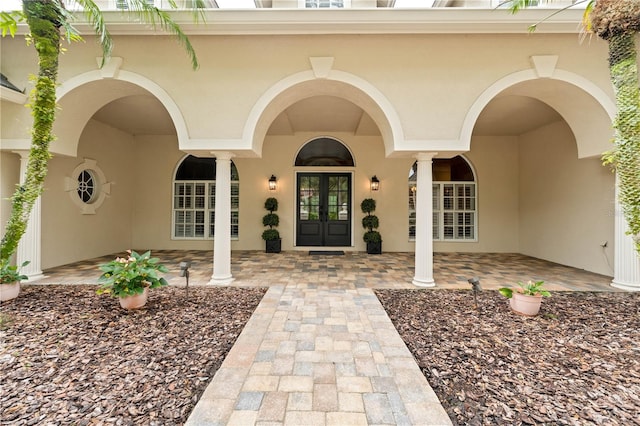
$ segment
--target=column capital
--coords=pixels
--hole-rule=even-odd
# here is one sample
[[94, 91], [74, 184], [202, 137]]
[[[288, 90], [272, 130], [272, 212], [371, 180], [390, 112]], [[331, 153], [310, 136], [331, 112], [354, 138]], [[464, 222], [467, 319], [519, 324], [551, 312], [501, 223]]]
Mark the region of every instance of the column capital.
[[439, 153], [435, 152], [420, 152], [414, 155], [418, 162], [422, 161], [430, 161]]
[[22, 161], [23, 160], [28, 159], [30, 152], [30, 150], [13, 150], [11, 152], [20, 156]]
[[227, 151], [211, 151], [211, 154], [218, 160], [231, 160], [231, 158], [235, 157], [235, 154], [231, 152]]

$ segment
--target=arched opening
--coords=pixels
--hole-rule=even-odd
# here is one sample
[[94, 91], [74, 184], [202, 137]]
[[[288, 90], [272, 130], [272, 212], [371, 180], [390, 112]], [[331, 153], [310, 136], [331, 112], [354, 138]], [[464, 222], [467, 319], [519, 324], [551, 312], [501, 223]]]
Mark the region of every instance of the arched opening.
[[[459, 155], [452, 158], [446, 159], [437, 158], [433, 160], [432, 169], [432, 179], [433, 191], [432, 195], [433, 215], [433, 229], [432, 233], [434, 241], [477, 241], [478, 216], [477, 211], [477, 191], [475, 174], [471, 166], [465, 158]], [[408, 181], [409, 189], [409, 240], [415, 240], [417, 195], [417, 161], [409, 171]]]
[[[216, 177], [216, 158], [200, 158], [189, 155], [183, 159], [177, 168], [173, 179], [172, 237], [176, 239], [213, 239], [215, 235], [215, 199]], [[235, 164], [231, 161], [231, 237], [237, 240], [239, 233], [239, 175]]]

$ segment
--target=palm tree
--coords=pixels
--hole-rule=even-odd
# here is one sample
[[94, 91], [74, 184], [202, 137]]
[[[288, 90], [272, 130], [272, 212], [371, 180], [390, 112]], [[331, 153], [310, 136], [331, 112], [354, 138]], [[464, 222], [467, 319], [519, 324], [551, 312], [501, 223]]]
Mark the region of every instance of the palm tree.
[[[30, 154], [28, 160], [24, 182], [17, 187], [12, 199], [12, 209], [0, 245], [0, 265], [7, 265], [15, 252], [18, 244], [26, 229], [29, 215], [35, 202], [42, 192], [50, 156], [49, 145], [54, 139], [52, 132], [56, 110], [56, 91], [58, 71], [58, 61], [61, 51], [61, 43], [64, 36], [69, 41], [81, 40], [80, 36], [70, 23], [74, 16], [67, 7], [76, 7], [82, 10], [93, 27], [99, 39], [103, 53], [103, 63], [109, 58], [113, 46], [111, 37], [107, 29], [102, 12], [93, 0], [67, 0], [66, 6], [64, 0], [22, 0], [23, 11], [0, 12], [0, 28], [3, 36], [16, 34], [18, 23], [26, 21], [30, 32], [30, 41], [37, 51], [39, 68], [30, 103], [33, 119]], [[165, 10], [161, 10], [144, 0], [119, 0], [119, 6], [136, 15], [139, 19], [174, 35], [187, 52], [194, 70], [198, 68], [198, 61], [194, 50], [188, 38]], [[193, 9], [196, 22], [201, 15], [205, 5], [205, 0], [191, 0], [190, 4]], [[178, 8], [174, 0], [167, 0], [172, 8]]]
[[[635, 38], [640, 29], [640, 0], [579, 0], [573, 5], [586, 2], [586, 7], [583, 22], [585, 29], [596, 34], [608, 43], [610, 76], [615, 92], [617, 111], [613, 124], [615, 131], [614, 148], [603, 156], [604, 163], [612, 165], [616, 172], [618, 179], [619, 199], [630, 233], [634, 238], [636, 250], [640, 256], [640, 93]], [[507, 0], [504, 4], [514, 13], [524, 8], [537, 5], [539, 0]], [[529, 28], [535, 31], [536, 23]]]

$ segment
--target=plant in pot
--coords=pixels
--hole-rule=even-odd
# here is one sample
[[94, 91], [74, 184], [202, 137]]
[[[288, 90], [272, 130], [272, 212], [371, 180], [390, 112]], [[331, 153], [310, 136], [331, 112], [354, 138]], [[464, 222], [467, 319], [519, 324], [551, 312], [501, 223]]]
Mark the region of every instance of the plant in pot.
[[0, 265], [0, 301], [12, 300], [18, 296], [20, 291], [20, 281], [26, 280], [29, 278], [25, 275], [20, 273], [20, 269], [30, 263], [29, 261], [25, 261], [19, 266], [10, 264], [8, 260], [2, 262]]
[[504, 296], [510, 299], [510, 306], [514, 312], [527, 316], [534, 316], [538, 314], [541, 305], [542, 297], [547, 297], [551, 296], [551, 293], [543, 288], [544, 281], [530, 281], [525, 284], [521, 282], [517, 283], [519, 287], [515, 289], [504, 287], [499, 289], [499, 292]]
[[264, 205], [265, 209], [269, 211], [269, 213], [263, 216], [262, 222], [264, 226], [269, 226], [269, 229], [264, 230], [262, 234], [262, 239], [265, 240], [266, 246], [266, 253], [281, 253], [281, 239], [278, 230], [273, 228], [279, 225], [279, 216], [273, 212], [278, 210], [278, 202], [276, 198], [271, 197], [266, 200]]
[[126, 309], [138, 309], [146, 304], [149, 289], [169, 285], [165, 278], [159, 277], [159, 273], [165, 273], [169, 270], [160, 263], [158, 258], [153, 258], [150, 251], [140, 254], [131, 250], [127, 250], [128, 257], [119, 257], [99, 267], [103, 274], [98, 278], [102, 285], [97, 291], [98, 294], [109, 294], [119, 298], [120, 305]]
[[376, 205], [376, 200], [369, 198], [362, 200], [361, 207], [362, 212], [367, 214], [362, 220], [362, 225], [367, 230], [364, 235], [363, 238], [367, 245], [367, 254], [381, 254], [381, 244], [382, 242], [380, 233], [375, 229], [379, 227], [379, 218], [371, 213], [375, 211]]

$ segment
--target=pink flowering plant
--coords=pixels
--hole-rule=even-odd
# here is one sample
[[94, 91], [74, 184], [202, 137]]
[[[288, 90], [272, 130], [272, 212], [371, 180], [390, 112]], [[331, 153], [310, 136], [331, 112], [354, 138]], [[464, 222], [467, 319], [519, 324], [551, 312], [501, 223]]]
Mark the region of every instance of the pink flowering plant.
[[160, 263], [158, 258], [152, 258], [150, 250], [141, 255], [131, 250], [127, 250], [128, 255], [125, 257], [119, 257], [105, 264], [100, 265], [100, 270], [104, 273], [98, 278], [102, 285], [97, 291], [98, 294], [110, 294], [116, 297], [122, 297], [140, 294], [147, 288], [154, 288], [169, 285], [165, 278], [159, 277], [159, 273], [165, 273], [169, 270]]

